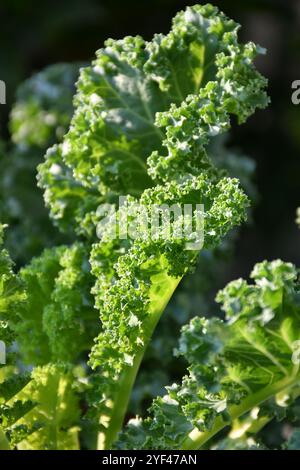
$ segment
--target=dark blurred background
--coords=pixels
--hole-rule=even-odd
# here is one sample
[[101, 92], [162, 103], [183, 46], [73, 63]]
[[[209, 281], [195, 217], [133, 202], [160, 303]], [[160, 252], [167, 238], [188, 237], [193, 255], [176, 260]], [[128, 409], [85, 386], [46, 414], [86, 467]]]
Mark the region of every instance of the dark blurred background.
[[[295, 213], [300, 201], [300, 108], [291, 103], [291, 82], [300, 78], [300, 1], [276, 0], [226, 0], [222, 1], [214, 0], [214, 4], [218, 5], [226, 14], [242, 24], [241, 39], [252, 40], [267, 48], [268, 55], [260, 58], [257, 64], [261, 72], [269, 78], [269, 92], [272, 102], [268, 110], [258, 112], [244, 126], [234, 129], [231, 140], [233, 144], [255, 159], [257, 165], [256, 182], [260, 196], [254, 215], [254, 225], [244, 227], [238, 242], [236, 258], [228, 273], [228, 278], [235, 276], [247, 276], [255, 262], [265, 259], [281, 258], [300, 264], [300, 233], [295, 224]], [[120, 38], [126, 35], [141, 35], [148, 39], [156, 32], [168, 32], [171, 19], [177, 11], [196, 2], [179, 0], [64, 0], [58, 1], [46, 0], [42, 2], [34, 0], [0, 0], [0, 79], [7, 83], [7, 105], [0, 107], [1, 138], [8, 138], [7, 122], [10, 109], [15, 97], [15, 90], [21, 82], [47, 65], [63, 61], [90, 61], [94, 56], [94, 52], [103, 45], [103, 41], [109, 37]]]

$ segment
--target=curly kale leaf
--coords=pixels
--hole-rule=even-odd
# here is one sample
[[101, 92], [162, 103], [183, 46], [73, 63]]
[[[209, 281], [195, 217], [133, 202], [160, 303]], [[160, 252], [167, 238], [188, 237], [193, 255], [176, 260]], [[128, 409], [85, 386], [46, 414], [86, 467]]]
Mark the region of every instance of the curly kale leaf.
[[241, 279], [231, 282], [224, 290], [219, 292], [217, 298], [226, 314], [226, 320], [196, 318], [183, 328], [182, 335], [176, 354], [183, 355], [189, 363], [188, 372], [180, 385], [175, 384], [167, 388], [168, 394], [155, 400], [150, 410], [150, 417], [144, 420], [137, 419], [129, 423], [128, 430], [120, 437], [119, 448], [137, 448], [133, 438], [139, 433], [138, 448], [198, 449], [207, 443], [228, 425], [270, 399], [282, 396], [293, 396], [295, 389], [299, 389], [300, 380], [299, 363], [296, 356], [295, 344], [299, 341], [300, 331], [299, 315], [300, 301], [299, 286], [296, 268], [291, 264], [280, 261], [269, 262], [264, 262], [255, 266], [251, 276], [255, 280], [254, 284], [249, 284]]
[[[241, 123], [259, 107], [265, 107], [268, 101], [265, 91], [266, 81], [254, 68], [253, 59], [263, 50], [251, 43], [242, 46], [238, 41], [238, 25], [210, 5], [202, 6], [195, 5], [174, 17], [172, 30], [166, 36], [158, 34], [149, 42], [139, 37], [127, 37], [122, 40], [108, 40], [104, 48], [99, 50], [91, 67], [83, 68], [77, 85], [78, 92], [75, 98], [75, 110], [70, 129], [61, 146], [50, 151], [46, 157], [46, 162], [40, 166], [40, 185], [46, 192], [46, 202], [56, 223], [63, 229], [72, 226], [76, 232], [92, 235], [87, 220], [92, 219], [98, 205], [104, 200], [114, 202], [114, 196], [130, 194], [139, 197], [145, 188], [154, 185], [153, 178], [164, 179], [169, 178], [174, 179], [186, 173], [198, 174], [199, 169], [211, 168], [210, 161], [207, 156], [206, 147], [215, 136], [230, 128], [229, 115], [234, 114]], [[72, 198], [72, 183], [65, 175], [69, 173], [76, 179], [76, 189]], [[87, 195], [80, 200], [76, 196], [77, 191]], [[79, 216], [81, 207], [82, 223]]]
[[18, 342], [21, 352], [23, 361], [28, 364], [41, 365], [54, 361], [78, 361], [84, 353], [90, 350], [93, 340], [99, 329], [96, 310], [94, 308], [94, 300], [90, 292], [93, 284], [93, 279], [90, 273], [87, 248], [82, 243], [75, 243], [69, 247], [63, 246], [51, 249], [46, 249], [40, 257], [36, 258], [27, 266], [20, 271], [20, 276], [24, 283], [27, 293], [27, 300], [20, 310], [20, 321], [14, 326], [19, 336]]
[[[10, 406], [10, 400], [15, 398], [18, 394], [28, 382], [29, 378], [25, 375], [16, 375], [15, 371], [14, 362], [15, 356], [11, 349], [16, 338], [16, 334], [14, 330], [14, 326], [19, 320], [18, 313], [26, 297], [23, 285], [19, 277], [13, 271], [13, 264], [6, 250], [1, 247], [0, 254], [0, 449], [9, 449], [12, 441], [9, 436], [13, 426], [17, 420], [28, 412], [33, 406], [28, 400], [23, 403], [19, 402], [13, 406]], [[4, 226], [0, 224], [0, 243], [2, 246]]]
[[[95, 226], [100, 220], [96, 209], [102, 202], [111, 203], [118, 212], [118, 196], [125, 195], [127, 204], [133, 209], [136, 201], [148, 211], [155, 204], [204, 204], [204, 236], [206, 249], [215, 246], [235, 226], [244, 221], [248, 202], [236, 179], [232, 179], [210, 159], [211, 145], [216, 138], [230, 129], [232, 115], [242, 124], [258, 108], [266, 107], [268, 100], [265, 90], [266, 81], [255, 69], [253, 61], [261, 49], [251, 43], [242, 46], [238, 40], [238, 25], [210, 5], [196, 6], [179, 13], [175, 18], [170, 33], [166, 35], [155, 35], [150, 43], [139, 37], [107, 41], [90, 67], [82, 69], [75, 99], [75, 111], [69, 131], [61, 144], [48, 151], [45, 162], [39, 168], [39, 180], [52, 216], [58, 226], [95, 240]], [[187, 243], [198, 241], [197, 233], [181, 238], [177, 237], [178, 223], [172, 223], [172, 235], [170, 239], [144, 240], [143, 236], [135, 240], [110, 240], [112, 220], [108, 218], [101, 233], [102, 240], [94, 245], [91, 256], [92, 269], [97, 281], [93, 291], [100, 313], [103, 329], [96, 340], [89, 362], [99, 376], [100, 409], [104, 448], [111, 445], [122, 423], [133, 383], [145, 350], [155, 327], [168, 302], [181, 279], [195, 264], [200, 249], [186, 250]]]

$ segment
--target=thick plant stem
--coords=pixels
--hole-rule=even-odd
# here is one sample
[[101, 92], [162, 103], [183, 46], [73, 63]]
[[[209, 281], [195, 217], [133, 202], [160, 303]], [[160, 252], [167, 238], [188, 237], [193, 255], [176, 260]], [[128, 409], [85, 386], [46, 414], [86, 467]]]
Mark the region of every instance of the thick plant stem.
[[110, 417], [102, 417], [101, 423], [105, 425], [107, 422], [107, 429], [105, 433], [100, 433], [98, 440], [98, 450], [110, 449], [117, 436], [118, 433], [121, 429], [126, 412], [131, 393], [145, 350], [143, 349], [135, 359], [133, 366], [127, 368], [123, 371], [117, 396], [115, 397]]
[[154, 331], [168, 303], [180, 281], [182, 278], [173, 278], [162, 272], [153, 283], [153, 288], [150, 292], [150, 297], [149, 316], [143, 327], [145, 334], [145, 338], [144, 345], [136, 356], [133, 365], [125, 369], [121, 375], [117, 393], [114, 398], [111, 408], [110, 416], [102, 417], [100, 421], [106, 428], [105, 432], [99, 433], [98, 440], [98, 450], [111, 449], [123, 424], [124, 419], [132, 391], [139, 368]]
[[2, 428], [0, 426], [0, 450], [11, 450], [11, 448], [8, 439], [7, 439], [5, 434]]
[[[271, 385], [248, 397], [238, 405], [234, 405], [230, 407], [229, 412], [232, 420], [237, 419], [254, 408], [275, 395], [292, 387], [299, 383], [300, 381], [299, 377], [296, 378], [292, 376], [284, 379]], [[220, 431], [229, 424], [220, 417], [216, 419], [216, 420], [214, 425], [211, 430], [202, 432], [195, 428], [184, 441], [181, 447], [182, 450], [198, 450]]]

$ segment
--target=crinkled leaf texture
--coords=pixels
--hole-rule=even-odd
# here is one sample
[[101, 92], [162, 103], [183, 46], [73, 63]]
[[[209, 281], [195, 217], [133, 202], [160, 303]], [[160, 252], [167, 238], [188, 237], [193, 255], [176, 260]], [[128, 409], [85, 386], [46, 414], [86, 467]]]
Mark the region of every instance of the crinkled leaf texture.
[[92, 272], [98, 278], [93, 291], [101, 315], [102, 329], [91, 352], [90, 365], [97, 370], [92, 401], [95, 416], [101, 415], [102, 432], [99, 447], [110, 448], [122, 424], [132, 386], [145, 350], [159, 319], [182, 277], [194, 266], [200, 249], [186, 250], [187, 243], [199, 241], [197, 233], [179, 238], [176, 234], [177, 224], [172, 224], [172, 235], [167, 239], [161, 236], [157, 239], [111, 239], [112, 219], [98, 220], [97, 207], [103, 202], [112, 204], [118, 210], [118, 196], [123, 195], [132, 211], [136, 201], [148, 211], [154, 205], [204, 204], [204, 247], [209, 248], [219, 243], [230, 230], [245, 219], [248, 200], [235, 179], [219, 168], [209, 156], [215, 138], [230, 129], [232, 115], [242, 124], [258, 108], [266, 107], [268, 100], [265, 92], [266, 80], [254, 69], [253, 60], [262, 50], [252, 43], [243, 45], [238, 42], [238, 25], [210, 5], [187, 8], [176, 16], [169, 35], [156, 34], [150, 43], [139, 37], [128, 37], [119, 41], [108, 40], [91, 67], [82, 69], [75, 99], [75, 111], [69, 131], [62, 144], [49, 149], [45, 162], [39, 167], [39, 184], [45, 191], [45, 199], [55, 223], [63, 230], [72, 230], [95, 242], [95, 225], [101, 221], [101, 241], [94, 244], [91, 255]]
[[[2, 249], [0, 253], [0, 340], [5, 343], [6, 353], [6, 364], [0, 366], [0, 449], [18, 448], [23, 449], [79, 449], [78, 436], [79, 404], [76, 389], [78, 383], [73, 375], [71, 366], [60, 363], [46, 365], [33, 370], [32, 374], [21, 372], [16, 365], [16, 353], [11, 352], [12, 344], [16, 339], [24, 352], [23, 359], [29, 358], [34, 363], [39, 363], [38, 353], [47, 349], [47, 342], [40, 331], [42, 322], [39, 315], [46, 302], [53, 303], [60, 305], [62, 310], [56, 309], [57, 320], [55, 326], [55, 316], [48, 314], [52, 318], [48, 322], [53, 330], [66, 329], [56, 352], [58, 356], [68, 349], [70, 355], [74, 354], [74, 342], [77, 347], [76, 356], [80, 351], [78, 336], [79, 324], [74, 332], [78, 310], [84, 311], [80, 303], [82, 291], [77, 291], [78, 298], [70, 295], [80, 275], [81, 290], [85, 287], [84, 278], [86, 274], [81, 268], [84, 257], [80, 244], [73, 247], [47, 251], [43, 256], [43, 272], [38, 270], [39, 260], [35, 260], [32, 266], [27, 267], [20, 276], [15, 275], [12, 269], [12, 263], [6, 251]], [[60, 281], [57, 286], [49, 286], [55, 281], [51, 278], [57, 269], [57, 258], [53, 253], [62, 255], [59, 259], [62, 270], [59, 274]], [[68, 330], [64, 323], [70, 310], [74, 316], [73, 329]], [[0, 238], [2, 243], [3, 226], [0, 226]], [[78, 304], [70, 305], [70, 298]], [[69, 282], [63, 282], [66, 276]], [[51, 300], [47, 299], [51, 292]], [[51, 263], [49, 257], [51, 251]], [[47, 275], [42, 277], [42, 273]], [[49, 332], [51, 346], [51, 337]]]
[[138, 418], [130, 422], [125, 432], [121, 435], [118, 447], [123, 448], [168, 449], [197, 449], [208, 443], [221, 430], [237, 419], [272, 398], [279, 401], [284, 394], [286, 402], [288, 396], [299, 392], [300, 380], [299, 362], [295, 347], [300, 336], [300, 289], [295, 266], [278, 260], [271, 262], [263, 262], [255, 266], [251, 276], [256, 281], [252, 285], [241, 279], [232, 282], [218, 294], [217, 301], [221, 303], [227, 320], [195, 318], [184, 328], [176, 354], [184, 356], [189, 364], [188, 375], [184, 377], [180, 385], [175, 384], [167, 388], [168, 394], [155, 400], [150, 409], [150, 417], [143, 420]]
[[259, 107], [264, 107], [268, 102], [264, 89], [266, 81], [255, 69], [252, 62], [261, 49], [252, 43], [241, 45], [238, 41], [238, 25], [210, 5], [191, 7], [175, 16], [172, 29], [168, 35], [156, 34], [151, 42], [144, 41], [141, 37], [127, 37], [122, 40], [107, 40], [105, 49], [100, 49], [91, 67], [83, 68], [77, 85], [78, 90], [75, 100], [75, 112], [70, 129], [61, 146], [56, 146], [48, 152], [45, 163], [40, 166], [40, 184], [45, 190], [46, 203], [50, 208], [53, 219], [64, 231], [71, 228], [80, 233], [91, 234], [91, 220], [100, 202], [114, 202], [116, 194], [140, 196], [144, 189], [155, 184], [156, 177], [163, 180], [184, 178], [188, 174], [198, 174], [200, 169], [210, 167], [206, 154], [207, 144], [216, 136], [223, 133], [230, 127], [229, 114], [235, 114], [241, 123]]
[[0, 354], [1, 358], [0, 365], [0, 449], [10, 449], [10, 441], [7, 436], [13, 432], [13, 427], [18, 419], [28, 412], [27, 411], [32, 408], [32, 404], [27, 400], [24, 402], [17, 401], [14, 405], [10, 405], [10, 400], [16, 397], [18, 393], [28, 382], [28, 377], [13, 374], [15, 371], [12, 365], [14, 357], [10, 349], [16, 337], [14, 330], [14, 325], [18, 319], [18, 310], [25, 299], [25, 295], [21, 280], [13, 273], [13, 266], [8, 254], [2, 247], [4, 226], [0, 224], [0, 243], [1, 245], [0, 256]]
[[28, 364], [43, 365], [51, 361], [76, 362], [82, 359], [82, 354], [89, 351], [93, 343], [93, 339], [99, 330], [98, 317], [97, 312], [94, 308], [94, 300], [90, 292], [93, 284], [88, 257], [88, 247], [78, 242], [70, 246], [62, 246], [45, 250], [40, 257], [36, 258], [27, 266], [21, 269], [20, 274], [27, 292], [27, 300], [20, 310], [19, 315], [21, 320], [14, 326], [19, 338], [18, 342], [22, 355], [22, 360]]

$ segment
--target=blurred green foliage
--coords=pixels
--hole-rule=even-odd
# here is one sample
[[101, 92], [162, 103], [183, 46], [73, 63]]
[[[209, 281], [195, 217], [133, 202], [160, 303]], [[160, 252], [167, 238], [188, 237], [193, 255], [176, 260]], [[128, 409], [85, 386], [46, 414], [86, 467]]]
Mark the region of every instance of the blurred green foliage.
[[47, 148], [55, 142], [60, 141], [67, 130], [73, 109], [72, 102], [79, 65], [58, 64], [47, 68], [26, 81], [18, 87], [16, 102], [12, 109], [9, 124], [12, 142], [2, 142], [0, 149], [0, 218], [2, 222], [10, 225], [10, 229], [7, 233], [6, 244], [14, 259], [18, 265], [22, 265], [36, 255], [40, 253], [43, 248], [64, 241], [63, 237], [56, 231], [49, 219], [47, 209], [45, 209], [42, 192], [37, 188], [36, 175], [36, 167], [42, 160]]

